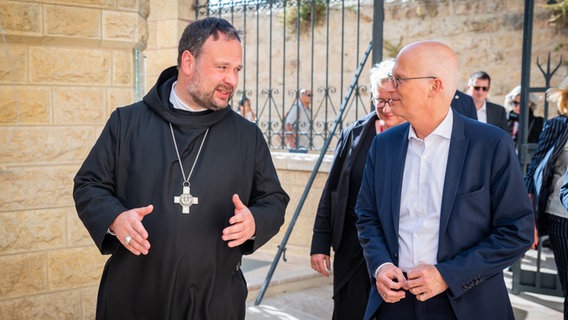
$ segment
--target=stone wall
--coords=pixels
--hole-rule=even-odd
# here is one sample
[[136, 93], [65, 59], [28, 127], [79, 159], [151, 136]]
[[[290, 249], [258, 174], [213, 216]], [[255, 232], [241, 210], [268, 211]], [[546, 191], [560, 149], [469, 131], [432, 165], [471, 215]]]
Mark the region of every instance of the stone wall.
[[103, 265], [107, 257], [100, 255], [75, 212], [72, 199], [72, 179], [82, 161], [93, 144], [110, 113], [117, 106], [133, 102], [135, 81], [133, 48], [145, 48], [148, 36], [146, 19], [149, 12], [149, 2], [145, 0], [82, 0], [10, 1], [0, 0], [0, 91], [0, 319], [94, 319], [96, 293]]
[[[183, 0], [72, 0], [16, 1], [0, 0], [0, 66], [0, 319], [41, 319], [48, 318], [93, 319], [98, 284], [106, 256], [101, 256], [77, 216], [72, 199], [72, 178], [96, 139], [111, 111], [118, 106], [131, 103], [139, 95], [152, 85], [162, 69], [175, 63], [179, 36], [187, 23], [193, 19], [192, 2]], [[494, 78], [493, 96], [498, 103], [507, 91], [519, 82], [522, 38], [522, 0], [477, 0], [405, 1], [386, 1], [385, 39], [396, 44], [402, 35], [403, 43], [426, 38], [442, 39], [457, 49], [462, 65], [463, 79], [477, 69], [486, 69]], [[280, 233], [263, 250], [275, 252], [291, 220], [318, 155], [275, 153], [274, 158], [282, 183], [292, 198]], [[308, 256], [314, 215], [330, 162], [329, 155], [315, 180], [288, 244], [288, 254]], [[556, 62], [568, 42], [567, 35], [547, 24], [548, 13], [539, 6], [546, 1], [536, 1], [533, 54], [543, 60], [550, 50]], [[134, 48], [143, 50], [146, 63], [143, 74], [136, 77]], [[541, 85], [534, 57], [532, 84]], [[361, 28], [370, 34], [370, 8]], [[552, 81], [553, 86], [567, 73], [564, 65]]]

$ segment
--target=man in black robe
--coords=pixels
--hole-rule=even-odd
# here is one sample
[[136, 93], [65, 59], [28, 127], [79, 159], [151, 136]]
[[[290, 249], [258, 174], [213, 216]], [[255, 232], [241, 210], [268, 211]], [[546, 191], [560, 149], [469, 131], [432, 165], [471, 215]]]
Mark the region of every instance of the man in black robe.
[[74, 179], [74, 197], [79, 216], [102, 254], [112, 254], [104, 268], [98, 295], [97, 319], [244, 319], [247, 288], [240, 266], [242, 254], [251, 254], [276, 234], [283, 223], [285, 211], [289, 198], [281, 187], [267, 145], [259, 128], [227, 107], [238, 83], [238, 73], [242, 67], [242, 48], [238, 33], [231, 24], [221, 18], [208, 18], [189, 24], [180, 40], [178, 66], [164, 70], [156, 84], [141, 101], [114, 111], [95, 145]]

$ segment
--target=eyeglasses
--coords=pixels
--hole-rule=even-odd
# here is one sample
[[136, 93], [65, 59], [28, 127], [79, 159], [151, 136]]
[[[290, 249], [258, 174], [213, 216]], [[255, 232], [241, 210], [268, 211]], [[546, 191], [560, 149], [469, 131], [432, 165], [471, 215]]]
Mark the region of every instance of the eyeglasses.
[[519, 106], [520, 104], [521, 103], [517, 101], [513, 101], [511, 102], [513, 106]]
[[388, 80], [393, 86], [396, 90], [398, 88], [400, 81], [412, 80], [419, 79], [434, 79], [438, 78], [434, 76], [412, 77], [400, 78], [392, 74], [388, 74]]
[[371, 98], [371, 102], [375, 107], [379, 109], [382, 109], [388, 104], [390, 108], [391, 106], [391, 99], [387, 100], [380, 98]]
[[473, 88], [475, 91], [479, 91], [480, 89], [484, 91], [485, 92], [489, 90], [489, 88], [484, 86], [473, 86]]

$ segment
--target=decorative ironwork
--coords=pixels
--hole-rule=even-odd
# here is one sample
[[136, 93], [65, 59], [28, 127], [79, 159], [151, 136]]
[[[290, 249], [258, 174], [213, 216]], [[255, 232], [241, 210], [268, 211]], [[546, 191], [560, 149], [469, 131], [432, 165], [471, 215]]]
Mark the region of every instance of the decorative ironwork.
[[[349, 24], [355, 29], [345, 30], [345, 16], [355, 11], [359, 20], [361, 8], [358, 2], [349, 2], [349, 8], [343, 0], [276, 1], [272, 0], [223, 0], [202, 2], [198, 0], [196, 7], [196, 18], [207, 16], [217, 16], [227, 19], [238, 29], [243, 31], [242, 35], [244, 64], [238, 88], [232, 105], [236, 106], [245, 94], [251, 101], [251, 106], [256, 115], [258, 124], [271, 150], [287, 150], [286, 140], [285, 118], [291, 107], [298, 103], [300, 90], [304, 88], [312, 91], [309, 127], [296, 129], [300, 136], [309, 137], [309, 151], [320, 151], [330, 134], [330, 130], [335, 124], [338, 107], [344, 99], [345, 85], [344, 77], [352, 77], [348, 72], [338, 72], [337, 67], [341, 70], [352, 69], [359, 64], [358, 57], [352, 62], [345, 53], [346, 42], [355, 38], [344, 36], [354, 34], [358, 47], [360, 37], [359, 24]], [[351, 98], [347, 103], [348, 107], [335, 135], [335, 143], [330, 144], [332, 152], [342, 129], [352, 123], [372, 109], [369, 99], [369, 89], [363, 85], [357, 85]], [[325, 4], [325, 12], [318, 8], [317, 12], [325, 23], [315, 23], [315, 18], [307, 15], [312, 22], [299, 24], [299, 19], [307, 19], [304, 10]], [[335, 16], [333, 22], [341, 20], [341, 33], [330, 31], [330, 20], [331, 10]], [[325, 55], [325, 63], [314, 58], [316, 52]], [[370, 41], [371, 34], [362, 34], [367, 37], [362, 42]], [[299, 29], [289, 28], [290, 24], [296, 24]], [[329, 48], [342, 48], [334, 53]], [[360, 55], [356, 48], [356, 56]]]

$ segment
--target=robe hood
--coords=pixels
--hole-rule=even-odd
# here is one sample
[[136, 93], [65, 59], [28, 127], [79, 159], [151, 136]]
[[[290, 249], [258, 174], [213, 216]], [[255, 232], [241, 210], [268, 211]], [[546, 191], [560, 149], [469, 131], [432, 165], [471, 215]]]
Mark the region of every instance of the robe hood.
[[177, 80], [178, 74], [178, 70], [175, 65], [164, 70], [159, 77], [156, 83], [144, 97], [143, 100], [146, 106], [155, 112], [166, 121], [171, 123], [177, 127], [200, 128], [205, 128], [210, 127], [224, 119], [232, 110], [229, 105], [224, 109], [215, 111], [209, 110], [201, 112], [193, 112], [175, 109], [169, 101], [172, 85]]

